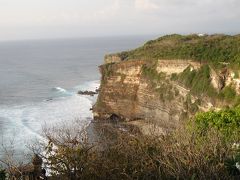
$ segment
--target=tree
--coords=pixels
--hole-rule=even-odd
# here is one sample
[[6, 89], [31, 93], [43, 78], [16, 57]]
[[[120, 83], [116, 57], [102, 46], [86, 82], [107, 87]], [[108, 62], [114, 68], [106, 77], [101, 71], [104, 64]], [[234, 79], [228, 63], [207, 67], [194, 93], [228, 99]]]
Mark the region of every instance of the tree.
[[54, 128], [44, 129], [44, 137], [46, 138], [47, 142], [42, 143], [40, 146], [39, 156], [42, 157], [43, 161], [51, 176], [57, 177], [60, 173], [62, 178], [75, 180], [80, 178], [89, 164], [87, 160], [90, 156], [93, 157], [93, 152], [89, 151], [94, 147], [88, 143], [88, 139], [86, 133], [86, 132], [83, 128], [79, 126], [72, 126], [68, 127], [64, 126], [58, 128]]

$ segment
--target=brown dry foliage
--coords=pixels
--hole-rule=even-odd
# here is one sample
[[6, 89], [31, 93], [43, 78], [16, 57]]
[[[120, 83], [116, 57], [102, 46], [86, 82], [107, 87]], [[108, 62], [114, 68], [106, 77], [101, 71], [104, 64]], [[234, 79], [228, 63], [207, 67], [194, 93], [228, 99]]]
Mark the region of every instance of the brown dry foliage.
[[[58, 156], [56, 154], [50, 158], [45, 156], [45, 160], [48, 164], [49, 168], [58, 172], [54, 174], [52, 178], [71, 179], [104, 179], [108, 180], [121, 179], [154, 179], [234, 179], [234, 177], [229, 175], [224, 163], [228, 158], [232, 157], [232, 142], [227, 142], [217, 131], [211, 130], [203, 137], [199, 138], [197, 134], [192, 130], [184, 128], [180, 128], [175, 132], [166, 136], [144, 136], [138, 133], [134, 134], [117, 130], [110, 125], [106, 126], [101, 126], [98, 134], [100, 141], [91, 145], [87, 142], [76, 144], [73, 146], [63, 142], [58, 151]], [[67, 164], [65, 168], [60, 168], [63, 164]], [[77, 154], [74, 157], [70, 154]], [[53, 137], [50, 141], [54, 142]]]

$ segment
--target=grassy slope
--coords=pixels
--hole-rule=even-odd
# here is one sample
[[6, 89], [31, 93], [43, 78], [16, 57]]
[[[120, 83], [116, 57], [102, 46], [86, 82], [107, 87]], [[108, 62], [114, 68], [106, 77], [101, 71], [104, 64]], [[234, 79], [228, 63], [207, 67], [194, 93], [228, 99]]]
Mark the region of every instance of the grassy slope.
[[131, 51], [119, 53], [123, 60], [134, 59], [190, 59], [200, 61], [213, 62], [211, 63], [221, 62], [240, 63], [240, 35], [231, 36], [229, 35], [222, 35], [218, 34], [214, 35], [208, 35], [201, 37], [197, 35], [188, 35], [186, 36], [174, 34], [173, 35], [169, 35], [161, 37], [155, 40], [148, 41], [145, 45], [141, 47]]

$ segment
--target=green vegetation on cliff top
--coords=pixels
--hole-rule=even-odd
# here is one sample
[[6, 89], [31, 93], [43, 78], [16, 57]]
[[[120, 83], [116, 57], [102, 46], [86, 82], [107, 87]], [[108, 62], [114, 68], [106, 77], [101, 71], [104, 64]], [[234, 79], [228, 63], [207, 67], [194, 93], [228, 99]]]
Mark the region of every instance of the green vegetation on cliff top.
[[155, 40], [148, 41], [145, 45], [134, 50], [123, 52], [118, 54], [123, 60], [136, 59], [188, 59], [206, 62], [210, 62], [214, 63], [219, 62], [240, 63], [240, 35], [231, 36], [229, 35], [223, 35], [219, 34], [211, 35], [200, 36], [196, 34], [190, 35], [185, 35], [187, 36], [174, 34], [172, 35], [167, 35], [159, 38]]

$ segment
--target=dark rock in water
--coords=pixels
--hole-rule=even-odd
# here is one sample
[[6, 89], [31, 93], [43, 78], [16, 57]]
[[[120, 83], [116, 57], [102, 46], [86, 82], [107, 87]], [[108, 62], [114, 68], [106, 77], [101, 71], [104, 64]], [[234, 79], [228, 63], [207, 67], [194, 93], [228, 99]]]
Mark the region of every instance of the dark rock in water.
[[96, 88], [95, 92], [96, 90], [96, 93], [98, 93], [100, 92], [100, 88]]
[[86, 95], [93, 96], [99, 93], [92, 91], [78, 91], [78, 94], [81, 95]]

